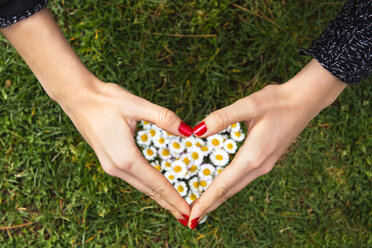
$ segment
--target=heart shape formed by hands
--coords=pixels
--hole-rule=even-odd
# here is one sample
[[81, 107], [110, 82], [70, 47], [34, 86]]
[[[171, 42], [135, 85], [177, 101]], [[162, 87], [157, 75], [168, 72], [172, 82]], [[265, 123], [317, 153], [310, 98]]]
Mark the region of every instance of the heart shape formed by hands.
[[218, 133], [203, 139], [193, 136], [182, 138], [168, 133], [155, 125], [144, 121], [139, 122], [136, 137], [136, 141], [139, 148], [144, 156], [149, 162], [153, 166], [161, 172], [189, 204], [196, 200], [206, 190], [213, 180], [233, 158], [238, 149], [242, 144], [245, 138], [245, 131], [240, 123], [236, 123], [230, 126], [226, 129]]

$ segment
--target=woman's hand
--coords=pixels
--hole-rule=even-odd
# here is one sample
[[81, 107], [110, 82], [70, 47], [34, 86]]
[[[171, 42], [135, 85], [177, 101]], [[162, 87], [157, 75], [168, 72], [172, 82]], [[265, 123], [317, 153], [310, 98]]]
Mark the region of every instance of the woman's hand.
[[61, 105], [74, 124], [96, 153], [105, 172], [111, 175], [123, 179], [158, 202], [161, 206], [169, 210], [182, 224], [186, 225], [190, 209], [187, 203], [160, 172], [155, 169], [143, 158], [134, 141], [134, 132], [137, 120], [145, 120], [151, 122], [173, 134], [181, 136], [192, 134], [192, 129], [185, 124], [172, 112], [134, 95], [115, 84], [103, 83], [96, 78], [81, 62], [70, 46], [46, 8], [30, 17], [6, 28], [0, 30], [12, 44], [30, 67], [49, 96]]
[[215, 209], [229, 198], [241, 190], [256, 178], [271, 171], [275, 163], [286, 150], [292, 142], [302, 131], [310, 120], [314, 117], [323, 109], [332, 103], [342, 91], [346, 85], [339, 80], [321, 66], [316, 60], [312, 60], [305, 68], [292, 79], [283, 85], [270, 85], [259, 91], [239, 100], [231, 105], [214, 112], [207, 117], [194, 130], [194, 134], [204, 137], [212, 135], [226, 128], [231, 124], [241, 121], [246, 123], [248, 130], [248, 136], [233, 160], [216, 178], [199, 199], [193, 203], [189, 222], [190, 228], [196, 228], [199, 219]]
[[137, 121], [144, 120], [155, 124], [161, 128], [172, 134], [184, 137], [178, 130], [182, 122], [176, 114], [169, 110], [154, 104], [142, 98], [135, 96], [119, 86], [115, 84], [98, 82], [94, 90], [76, 92], [67, 102], [63, 102], [61, 106], [79, 131], [95, 152], [99, 160], [104, 171], [108, 174], [122, 179], [127, 182], [140, 191], [151, 197], [160, 205], [168, 210], [178, 219], [185, 219], [183, 215], [190, 215], [190, 208], [187, 203], [162, 174], [147, 162], [138, 149], [134, 140], [134, 134], [136, 127]]

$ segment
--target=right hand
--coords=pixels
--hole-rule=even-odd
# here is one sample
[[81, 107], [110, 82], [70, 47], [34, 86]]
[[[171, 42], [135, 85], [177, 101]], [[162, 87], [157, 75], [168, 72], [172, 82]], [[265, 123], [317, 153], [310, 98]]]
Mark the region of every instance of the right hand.
[[111, 83], [104, 83], [99, 80], [94, 90], [84, 90], [75, 92], [67, 101], [59, 102], [76, 127], [95, 152], [100, 162], [103, 169], [107, 174], [120, 178], [153, 199], [161, 206], [170, 211], [178, 220], [183, 220], [187, 218], [182, 215], [190, 215], [190, 206], [159, 171], [149, 164], [138, 149], [134, 140], [134, 134], [136, 127], [137, 121], [142, 120], [150, 122], [172, 134], [184, 137], [178, 130], [182, 122], [180, 118], [173, 112], [132, 94], [118, 85]]

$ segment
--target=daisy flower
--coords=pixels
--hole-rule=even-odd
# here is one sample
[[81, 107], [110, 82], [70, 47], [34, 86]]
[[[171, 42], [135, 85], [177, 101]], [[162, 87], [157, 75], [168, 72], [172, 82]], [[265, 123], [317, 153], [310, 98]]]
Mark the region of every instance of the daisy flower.
[[191, 149], [190, 149], [188, 153], [192, 160], [195, 164], [201, 164], [203, 160], [204, 156], [204, 154], [201, 149], [202, 148], [195, 147]]
[[213, 148], [221, 148], [223, 144], [223, 138], [220, 134], [217, 134], [213, 135], [207, 138], [208, 146], [208, 147]]
[[184, 162], [186, 166], [189, 166], [192, 160], [189, 154], [187, 153], [185, 154], [184, 154], [180, 157], [179, 161], [180, 160]]
[[162, 160], [161, 164], [161, 168], [167, 171], [171, 170], [171, 162], [170, 162], [166, 160]]
[[166, 171], [164, 174], [164, 175], [168, 180], [169, 182], [173, 184], [175, 181], [176, 177], [174, 173], [170, 171]]
[[172, 153], [178, 154], [182, 153], [185, 149], [184, 145], [178, 140], [180, 139], [172, 139], [169, 144], [169, 148]]
[[151, 144], [151, 139], [149, 134], [147, 130], [142, 130], [137, 133], [137, 143], [141, 146], [147, 146]]
[[236, 141], [239, 142], [243, 140], [244, 140], [245, 136], [244, 133], [243, 133], [240, 131], [236, 131], [232, 130], [231, 133], [231, 138]]
[[182, 181], [176, 181], [174, 185], [174, 188], [179, 192], [182, 197], [186, 196], [188, 189], [186, 183]]
[[150, 164], [158, 170], [161, 171], [162, 169], [161, 165], [160, 165], [158, 160], [156, 160]]
[[204, 139], [199, 138], [195, 138], [195, 146], [200, 147], [206, 144], [205, 143], [203, 140]]
[[231, 125], [230, 126], [230, 130], [233, 131], [240, 131], [240, 123], [238, 122], [236, 123], [235, 123]]
[[194, 194], [199, 194], [199, 182], [197, 177], [192, 178], [191, 181], [190, 179], [188, 183], [191, 190], [191, 192], [196, 193]]
[[228, 139], [224, 141], [223, 145], [223, 149], [227, 152], [231, 154], [234, 154], [235, 153], [237, 149], [237, 145], [235, 141], [231, 139]]
[[153, 160], [156, 156], [157, 152], [156, 148], [149, 146], [150, 147], [145, 147], [142, 152], [143, 152], [144, 155], [147, 160]]
[[211, 148], [205, 145], [202, 145], [200, 148], [203, 153], [203, 156], [207, 156], [212, 150]]
[[199, 194], [193, 192], [189, 192], [186, 197], [185, 200], [186, 200], [188, 204], [190, 204], [194, 201], [199, 197]]
[[166, 148], [167, 144], [167, 142], [165, 138], [161, 135], [159, 135], [157, 134], [156, 136], [152, 138], [153, 142], [155, 147], [160, 148]]
[[221, 173], [224, 168], [225, 167], [221, 167], [219, 166], [215, 168], [215, 176], [217, 176]]
[[188, 167], [188, 171], [190, 174], [190, 176], [196, 175], [198, 172], [198, 171], [200, 164], [191, 163], [190, 167], [189, 165]]
[[222, 149], [219, 149], [212, 152], [209, 157], [212, 163], [217, 166], [223, 166], [227, 164], [228, 164], [229, 160], [229, 156], [227, 152]]
[[179, 160], [175, 160], [177, 161], [172, 162], [171, 166], [171, 170], [174, 174], [175, 173], [176, 178], [182, 178], [187, 174], [187, 170], [186, 166], [184, 162]]
[[171, 157], [170, 151], [168, 149], [162, 148], [160, 149], [159, 149], [158, 153], [161, 159], [164, 160], [169, 160]]
[[210, 179], [200, 179], [199, 183], [198, 184], [199, 192], [204, 192], [209, 186], [212, 182], [214, 180]]
[[158, 134], [160, 134], [159, 129], [157, 126], [153, 125], [152, 126], [152, 127], [148, 129], [149, 133], [150, 136], [153, 137], [154, 137]]
[[215, 167], [210, 164], [202, 164], [199, 169], [199, 178], [203, 180], [208, 180], [212, 179], [213, 181], [213, 176], [215, 171]]
[[196, 142], [196, 141], [195, 137], [191, 136], [190, 137], [184, 138], [182, 141], [183, 145], [187, 148], [185, 149], [190, 149], [194, 147]]
[[154, 125], [146, 121], [142, 121], [140, 122], [143, 128], [145, 129], [149, 129]]

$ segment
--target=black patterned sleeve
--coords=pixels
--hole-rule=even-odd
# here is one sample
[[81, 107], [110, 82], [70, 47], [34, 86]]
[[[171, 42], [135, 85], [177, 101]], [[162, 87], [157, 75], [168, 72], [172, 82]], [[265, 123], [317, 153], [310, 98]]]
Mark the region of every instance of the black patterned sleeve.
[[0, 29], [11, 25], [32, 15], [37, 12], [46, 7], [48, 0], [0, 0]]
[[349, 0], [345, 5], [335, 20], [333, 20], [319, 38], [313, 42], [309, 49], [300, 51], [301, 54], [310, 55], [314, 57], [321, 65], [342, 81], [349, 84], [354, 84], [359, 82], [368, 76], [372, 71], [372, 0]]

